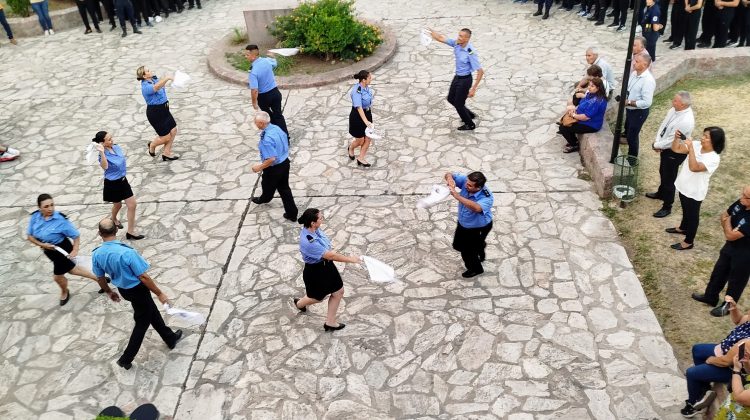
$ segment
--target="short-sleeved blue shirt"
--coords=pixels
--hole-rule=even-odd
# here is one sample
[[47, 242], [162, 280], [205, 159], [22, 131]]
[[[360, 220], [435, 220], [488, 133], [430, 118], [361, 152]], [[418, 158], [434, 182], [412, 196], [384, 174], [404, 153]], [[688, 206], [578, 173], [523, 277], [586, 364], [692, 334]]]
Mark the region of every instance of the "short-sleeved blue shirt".
[[356, 108], [360, 108], [368, 109], [371, 107], [373, 96], [371, 89], [369, 87], [363, 87], [358, 83], [352, 87], [351, 94], [352, 106]]
[[314, 233], [303, 227], [300, 233], [300, 239], [299, 246], [303, 261], [308, 264], [314, 264], [319, 262], [323, 259], [323, 255], [332, 248], [330, 240], [319, 227]]
[[272, 165], [274, 166], [282, 163], [288, 159], [289, 149], [288, 138], [281, 128], [273, 124], [269, 124], [260, 134], [260, 141], [258, 146], [260, 154], [261, 161], [264, 161], [269, 158], [274, 157], [276, 158]]
[[465, 206], [459, 202], [458, 207], [458, 223], [465, 228], [476, 228], [483, 227], [492, 222], [492, 208], [494, 201], [494, 197], [491, 191], [485, 186], [477, 192], [472, 194], [468, 192], [466, 188], [467, 176], [459, 173], [453, 173], [452, 175], [457, 187], [461, 188], [460, 195], [463, 197], [476, 202], [481, 206], [483, 212], [475, 212]]
[[465, 48], [457, 44], [456, 39], [447, 39], [445, 43], [453, 48], [455, 57], [456, 75], [461, 76], [466, 76], [482, 68], [479, 62], [478, 56], [471, 43], [467, 43]]
[[265, 93], [271, 90], [277, 86], [273, 71], [277, 66], [277, 62], [275, 59], [266, 57], [259, 57], [253, 62], [248, 78], [249, 89], [257, 89], [260, 94]]
[[[112, 152], [105, 148], [105, 155], [107, 159], [108, 166], [104, 173], [105, 180], [118, 180], [126, 176], [126, 157], [120, 146], [116, 144], [112, 146]], [[101, 155], [99, 155], [99, 161], [101, 161]]]
[[32, 213], [27, 230], [27, 234], [45, 243], [56, 244], [60, 243], [67, 238], [77, 238], [80, 236], [79, 232], [67, 218], [57, 211], [54, 211], [52, 215], [49, 219], [45, 219], [41, 212], [38, 210]]
[[117, 240], [105, 242], [94, 250], [92, 254], [92, 265], [93, 273], [98, 277], [102, 277], [107, 273], [111, 279], [112, 284], [121, 289], [131, 289], [140, 283], [139, 275], [144, 274], [150, 265], [132, 248]]
[[144, 98], [147, 105], [160, 105], [166, 103], [168, 100], [166, 92], [166, 87], [162, 87], [159, 91], [154, 91], [154, 85], [158, 83], [158, 79], [155, 75], [151, 80], [141, 80], [141, 86], [142, 94]]
[[578, 123], [588, 126], [598, 131], [602, 128], [605, 113], [607, 108], [607, 102], [606, 98], [599, 98], [588, 92], [585, 97], [581, 101], [576, 109], [576, 113], [585, 115], [590, 119], [586, 121], [578, 121]]

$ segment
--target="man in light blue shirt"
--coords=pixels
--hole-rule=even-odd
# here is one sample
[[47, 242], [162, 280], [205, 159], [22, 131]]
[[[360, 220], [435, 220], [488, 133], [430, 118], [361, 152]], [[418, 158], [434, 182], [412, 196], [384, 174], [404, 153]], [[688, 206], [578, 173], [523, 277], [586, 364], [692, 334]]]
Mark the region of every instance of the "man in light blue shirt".
[[288, 158], [289, 154], [289, 146], [287, 136], [278, 126], [271, 124], [269, 114], [260, 110], [255, 117], [255, 124], [258, 129], [262, 130], [258, 147], [260, 155], [261, 163], [251, 166], [254, 173], [263, 172], [261, 185], [263, 191], [261, 196], [253, 198], [252, 202], [256, 204], [263, 204], [271, 201], [277, 189], [281, 197], [285, 212], [282, 217], [296, 223], [298, 211], [289, 184], [290, 163]]
[[[477, 52], [469, 42], [472, 34], [471, 30], [465, 27], [459, 31], [457, 39], [450, 39], [434, 30], [430, 30], [432, 38], [447, 45], [453, 47], [455, 59], [455, 75], [451, 83], [447, 99], [456, 109], [464, 124], [457, 129], [460, 130], [474, 130], [476, 126], [473, 120], [477, 116], [465, 106], [466, 99], [475, 95], [477, 88], [483, 77], [484, 73], [478, 58]], [[477, 72], [477, 80], [472, 84], [472, 73]]]
[[628, 83], [628, 94], [626, 102], [626, 114], [625, 129], [628, 145], [628, 155], [637, 157], [639, 152], [639, 135], [642, 127], [648, 117], [650, 108], [655, 90], [656, 84], [654, 77], [648, 69], [651, 64], [651, 59], [648, 55], [642, 54], [634, 55], [634, 66], [635, 70], [630, 76]]
[[255, 111], [261, 110], [269, 114], [271, 119], [271, 124], [275, 125], [282, 129], [287, 136], [289, 135], [282, 111], [282, 95], [278, 89], [273, 71], [277, 66], [277, 60], [272, 57], [274, 53], [268, 53], [270, 57], [260, 57], [259, 49], [257, 45], [252, 44], [245, 47], [245, 56], [250, 61], [252, 66], [248, 76], [248, 85], [251, 90], [252, 104]]
[[112, 293], [104, 280], [105, 273], [110, 275], [112, 285], [116, 286], [124, 299], [130, 302], [133, 308], [135, 324], [128, 343], [121, 357], [117, 360], [117, 364], [128, 371], [132, 366], [132, 362], [139, 350], [149, 326], [153, 327], [170, 349], [174, 348], [183, 335], [181, 330], [174, 331], [165, 325], [164, 321], [149, 292], [157, 296], [161, 303], [165, 304], [170, 301], [146, 272], [150, 265], [134, 249], [122, 243], [116, 239], [117, 227], [110, 218], [106, 218], [99, 222], [98, 228], [103, 244], [95, 249], [92, 254], [92, 268], [94, 273], [98, 278], [100, 284], [113, 300], [120, 300], [112, 297]]
[[[453, 197], [458, 201], [458, 221], [453, 242], [453, 248], [460, 252], [467, 270], [461, 276], [465, 278], [473, 277], [484, 272], [482, 265], [485, 257], [486, 238], [492, 228], [492, 208], [494, 201], [493, 193], [486, 187], [486, 177], [480, 172], [472, 172], [467, 175], [447, 172], [444, 177]], [[461, 191], [456, 191], [457, 186]]]

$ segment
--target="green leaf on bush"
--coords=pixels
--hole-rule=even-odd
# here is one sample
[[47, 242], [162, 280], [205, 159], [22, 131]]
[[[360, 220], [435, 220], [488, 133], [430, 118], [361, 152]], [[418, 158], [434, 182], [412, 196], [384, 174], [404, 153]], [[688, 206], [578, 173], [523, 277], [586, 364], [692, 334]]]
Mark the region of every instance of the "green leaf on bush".
[[29, 10], [30, 6], [30, 0], [6, 0], [7, 6], [9, 7], [13, 14], [17, 16], [28, 17], [30, 14]]

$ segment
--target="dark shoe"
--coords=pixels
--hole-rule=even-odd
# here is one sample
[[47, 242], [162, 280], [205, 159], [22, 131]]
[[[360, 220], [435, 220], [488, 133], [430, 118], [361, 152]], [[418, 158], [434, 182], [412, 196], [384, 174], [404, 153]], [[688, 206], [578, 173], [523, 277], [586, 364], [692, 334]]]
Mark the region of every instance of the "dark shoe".
[[476, 276], [483, 273], [483, 269], [479, 271], [468, 270], [462, 273], [462, 277], [467, 278], [475, 277]]
[[126, 239], [133, 240], [139, 240], [145, 238], [145, 236], [143, 235], [133, 235], [129, 233], [126, 233]]
[[652, 199], [656, 199], [660, 200], [661, 198], [658, 193], [659, 192], [649, 192], [645, 194], [646, 197]]
[[691, 296], [692, 299], [710, 306], [716, 306], [718, 303], [718, 298], [713, 300], [705, 296], [704, 294], [692, 293]]
[[61, 299], [59, 305], [62, 306], [66, 305], [70, 299], [71, 295], [71, 293], [69, 289], [67, 291], [67, 295], [65, 299]]
[[340, 322], [338, 327], [336, 327], [330, 326], [325, 323], [324, 324], [324, 330], [327, 332], [331, 331], [335, 331], [343, 329], [345, 326], [345, 324], [341, 323]]
[[369, 163], [365, 163], [361, 162], [358, 158], [357, 160], [356, 158], [357, 166], [370, 167], [371, 167], [371, 164]]
[[175, 337], [174, 341], [170, 344], [168, 344], [168, 348], [171, 350], [175, 348], [177, 343], [179, 342], [183, 335], [183, 331], [178, 329], [178, 330], [175, 331]]
[[[728, 315], [730, 311], [729, 310], [729, 303], [725, 303], [718, 306], [717, 306], [710, 311], [710, 315], [716, 317], [722, 317]], [[697, 406], [698, 402], [693, 406], [698, 410]], [[700, 408], [702, 408], [708, 405], [709, 404], [707, 404]]]
[[88, 34], [92, 33], [92, 30], [89, 28], [87, 28], [84, 33], [84, 34]]
[[597, 19], [596, 15], [592, 15], [587, 18], [588, 21], [597, 21]]
[[117, 27], [116, 25], [111, 25], [110, 30], [110, 32], [114, 31]]
[[148, 142], [147, 146], [148, 148], [148, 154], [152, 157], [156, 157], [156, 153], [151, 151], [151, 142]]
[[[107, 283], [111, 283], [111, 278], [105, 276], [105, 279]], [[105, 291], [104, 289], [100, 289], [98, 292], [98, 294], [102, 294], [106, 292]]]
[[576, 152], [579, 150], [579, 146], [567, 145], [563, 148], [563, 153], [571, 153]]
[[121, 222], [117, 222], [116, 224], [113, 220], [113, 223], [115, 223], [115, 226], [119, 229], [123, 229], [124, 227]]
[[617, 27], [620, 25], [617, 23], [613, 23], [606, 26], [609, 28], [612, 27]]
[[673, 44], [669, 46], [669, 48], [670, 50], [680, 48], [681, 46], [681, 44]]
[[193, 5], [189, 5], [187, 9], [190, 10], [191, 10], [195, 7]]
[[121, 35], [122, 38], [123, 36], [123, 38], [127, 36], [127, 32], [125, 31], [123, 31]]
[[673, 234], [680, 234], [684, 235], [685, 233], [685, 232], [677, 230], [676, 228], [669, 228], [665, 229], [665, 232]]
[[98, 27], [96, 28], [95, 29], [97, 33], [102, 33], [101, 29]]
[[606, 17], [614, 17], [614, 11], [610, 11], [607, 15], [606, 13]]
[[295, 216], [291, 216], [285, 213], [283, 215], [284, 219], [286, 219], [293, 222], [297, 222], [297, 217]]
[[355, 155], [349, 154], [349, 152], [351, 144], [350, 144], [348, 148], [347, 149], [347, 156], [348, 156], [350, 160], [354, 160], [355, 159]]
[[667, 216], [671, 214], [671, 210], [663, 208], [653, 214], [653, 217], [658, 218], [662, 218]]
[[168, 156], [162, 155], [162, 160], [165, 161], [173, 161], [179, 159], [179, 156]]
[[549, 18], [549, 13], [545, 13], [542, 18], [542, 20], [545, 20]]
[[134, 28], [136, 29], [133, 29], [133, 33], [136, 34], [138, 34], [139, 35], [143, 33], [144, 32], [141, 32], [138, 28]]
[[477, 117], [477, 115], [473, 112], [469, 110], [468, 111], [471, 119], [476, 119]]
[[196, 7], [198, 8], [196, 9], [200, 9], [198, 10], [202, 9], [202, 7], [199, 3]]
[[691, 418], [695, 416], [699, 411], [694, 408], [692, 404], [690, 404], [686, 399], [685, 403], [685, 407], [680, 410], [681, 415], [686, 418]]
[[253, 203], [258, 205], [263, 204], [260, 200], [260, 198], [259, 197], [255, 197], [251, 199], [251, 203], [252, 201]]
[[118, 360], [116, 361], [117, 365], [127, 370], [131, 369], [132, 365], [132, 363], [123, 363], [122, 361]]
[[625, 30], [625, 26], [623, 25], [621, 25], [617, 27], [616, 31], [619, 32], [624, 32]]
[[593, 25], [597, 26], [601, 26], [605, 24], [605, 22], [603, 21], [598, 21]]
[[463, 125], [458, 127], [457, 130], [462, 131], [473, 130], [477, 127], [474, 125], [463, 124]]
[[544, 13], [540, 10], [536, 11], [535, 14], [534, 12], [532, 16], [540, 16]]
[[307, 308], [305, 307], [300, 308], [298, 305], [298, 303], [300, 299], [296, 298], [293, 298], [293, 302], [295, 307], [301, 312], [303, 312], [303, 313], [307, 311]]
[[680, 243], [674, 243], [676, 244], [672, 244], [670, 247], [675, 250], [689, 250], [693, 248], [694, 246], [694, 244], [690, 244], [686, 247], [682, 247], [682, 244]]
[[670, 43], [673, 42], [673, 38], [671, 36], [667, 38], [662, 41], [662, 42], [666, 43]]
[[705, 43], [701, 42], [696, 45], [697, 48], [710, 48], [711, 46], [711, 44], [709, 43]]
[[716, 397], [716, 392], [712, 390], [708, 390], [700, 400], [693, 404], [694, 409], [699, 411], [709, 406], [713, 402]]

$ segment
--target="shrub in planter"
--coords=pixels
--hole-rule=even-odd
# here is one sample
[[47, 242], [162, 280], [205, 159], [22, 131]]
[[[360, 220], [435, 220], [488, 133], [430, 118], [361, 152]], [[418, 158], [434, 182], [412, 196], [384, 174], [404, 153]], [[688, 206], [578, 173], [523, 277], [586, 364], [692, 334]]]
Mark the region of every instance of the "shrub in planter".
[[7, 5], [15, 16], [28, 17], [30, 14], [29, 10], [30, 6], [30, 0], [6, 0]]
[[358, 21], [352, 13], [354, 0], [320, 0], [316, 2], [305, 2], [295, 9], [289, 15], [277, 17], [275, 24], [269, 31], [275, 37], [280, 40], [284, 47], [301, 47], [302, 52], [309, 54], [323, 56], [326, 60], [337, 59], [352, 59], [358, 61], [367, 56], [371, 55], [383, 40], [379, 27]]

